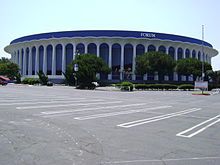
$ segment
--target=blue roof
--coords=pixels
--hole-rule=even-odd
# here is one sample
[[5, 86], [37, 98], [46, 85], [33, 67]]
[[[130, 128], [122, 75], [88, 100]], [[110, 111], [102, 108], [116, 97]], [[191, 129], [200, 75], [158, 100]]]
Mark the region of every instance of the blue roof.
[[167, 40], [176, 41], [185, 42], [202, 45], [203, 43], [205, 47], [206, 46], [211, 47], [213, 46], [209, 43], [198, 39], [182, 36], [170, 34], [158, 33], [152, 32], [132, 31], [128, 31], [108, 30], [84, 30], [82, 31], [68, 31], [56, 32], [44, 33], [26, 36], [14, 40], [9, 44], [13, 44], [21, 42], [36, 40], [44, 39], [57, 38], [70, 37], [68, 38], [77, 37], [115, 37], [134, 38], [143, 38], [154, 39]]

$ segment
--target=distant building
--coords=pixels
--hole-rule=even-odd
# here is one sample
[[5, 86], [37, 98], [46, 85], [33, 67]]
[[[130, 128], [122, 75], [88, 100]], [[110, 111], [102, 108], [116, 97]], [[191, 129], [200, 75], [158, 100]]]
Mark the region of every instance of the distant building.
[[[18, 64], [20, 68], [20, 72], [23, 77], [36, 77], [38, 71], [43, 71], [50, 79], [59, 80], [65, 79], [61, 72], [65, 73], [66, 67], [75, 58], [76, 54], [80, 54], [87, 53], [94, 54], [104, 59], [104, 60], [113, 71], [107, 75], [103, 74], [99, 75], [102, 80], [114, 81], [127, 79], [138, 80], [157, 80], [157, 74], [152, 75], [146, 74], [145, 76], [135, 75], [135, 60], [136, 56], [144, 54], [145, 52], [156, 51], [160, 51], [170, 55], [175, 60], [186, 58], [194, 58], [211, 63], [211, 58], [217, 55], [218, 51], [213, 48], [211, 44], [197, 39], [176, 35], [150, 32], [128, 31], [104, 30], [88, 30], [84, 31], [75, 31], [55, 32], [31, 35], [19, 38], [12, 41], [5, 49], [5, 51], [11, 54], [12, 61]], [[193, 81], [190, 77], [183, 76], [173, 73], [174, 74], [164, 76], [164, 81]], [[204, 54], [202, 54], [202, 44], [204, 49]]]

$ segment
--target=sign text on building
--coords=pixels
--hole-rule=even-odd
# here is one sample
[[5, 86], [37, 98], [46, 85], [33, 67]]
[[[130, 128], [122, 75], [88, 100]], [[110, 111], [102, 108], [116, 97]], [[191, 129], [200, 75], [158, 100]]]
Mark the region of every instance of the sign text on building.
[[156, 34], [152, 33], [141, 33], [141, 37], [154, 38], [156, 37]]

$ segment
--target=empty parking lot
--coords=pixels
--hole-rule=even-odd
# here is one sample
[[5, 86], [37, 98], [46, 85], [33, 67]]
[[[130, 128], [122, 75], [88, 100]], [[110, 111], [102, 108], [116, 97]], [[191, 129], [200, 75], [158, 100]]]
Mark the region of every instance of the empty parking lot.
[[0, 88], [0, 164], [55, 164], [59, 165], [110, 164], [119, 164], [138, 165], [143, 164], [162, 165], [191, 164], [193, 165], [220, 164], [220, 135], [219, 131], [220, 127], [220, 95], [202, 96], [193, 96], [191, 92], [177, 91], [140, 91], [128, 92], [97, 90], [93, 91], [79, 90], [69, 87], [59, 86], [49, 87], [35, 86], [9, 85]]

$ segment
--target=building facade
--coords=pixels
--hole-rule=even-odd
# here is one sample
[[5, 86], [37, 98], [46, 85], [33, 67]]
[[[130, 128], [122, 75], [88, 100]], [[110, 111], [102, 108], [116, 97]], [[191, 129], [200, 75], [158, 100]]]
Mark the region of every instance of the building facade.
[[[152, 51], [160, 51], [170, 55], [175, 60], [186, 58], [195, 58], [201, 61], [211, 63], [211, 58], [217, 55], [218, 51], [214, 49], [210, 43], [193, 38], [169, 34], [149, 32], [129, 31], [103, 30], [89, 30], [85, 31], [75, 31], [57, 32], [37, 34], [23, 37], [13, 40], [9, 45], [5, 47], [5, 51], [11, 54], [11, 60], [15, 63], [19, 65], [21, 75], [24, 77], [37, 77], [37, 73], [41, 71], [48, 75], [49, 79], [60, 80], [65, 79], [63, 74], [66, 70], [66, 66], [74, 60], [76, 55], [87, 53], [96, 55], [104, 60], [113, 71], [107, 75], [102, 74], [98, 75], [101, 80], [110, 80], [108, 81], [129, 79], [132, 80], [158, 80], [157, 72], [153, 75], [147, 74], [143, 76], [135, 75], [135, 58], [139, 55]], [[190, 77], [183, 76], [173, 73], [174, 74], [164, 76], [164, 81], [193, 81]]]

